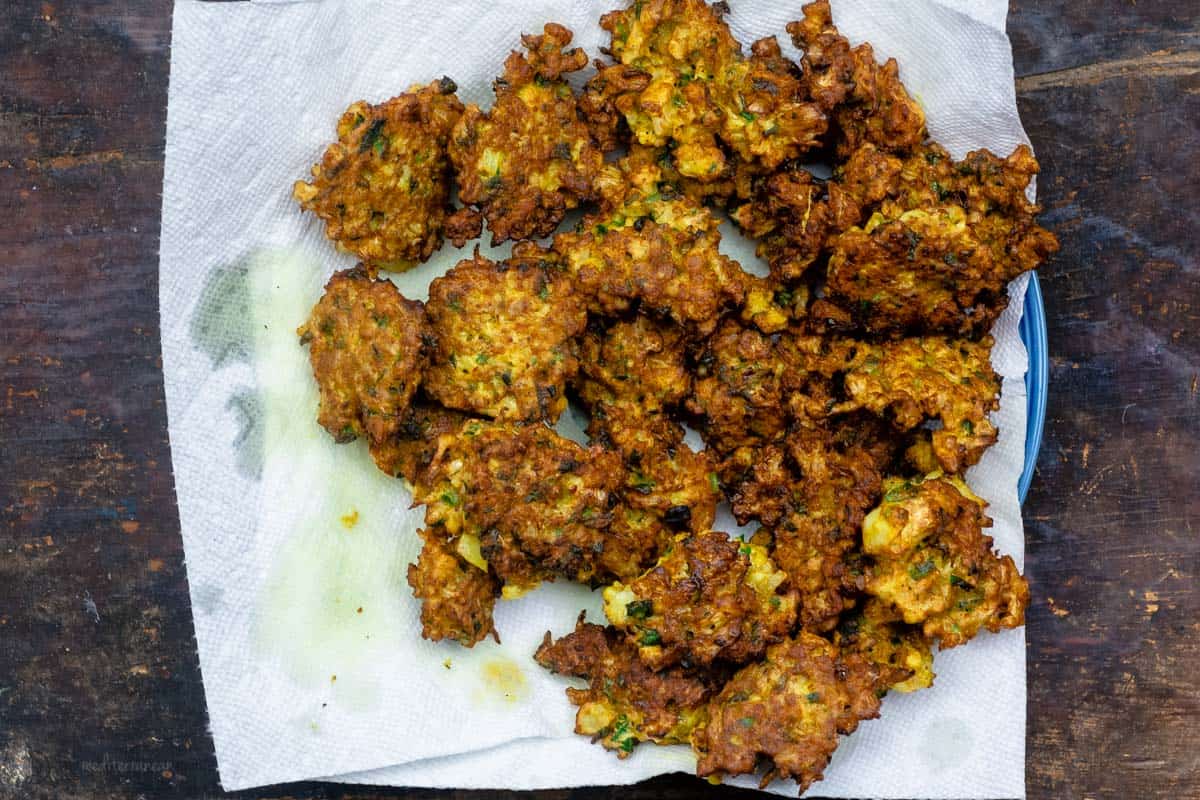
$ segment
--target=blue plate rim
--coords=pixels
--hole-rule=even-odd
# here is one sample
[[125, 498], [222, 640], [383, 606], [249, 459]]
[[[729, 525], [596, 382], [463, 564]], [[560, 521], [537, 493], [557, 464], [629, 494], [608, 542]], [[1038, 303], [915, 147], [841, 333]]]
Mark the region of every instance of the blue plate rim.
[[1044, 432], [1048, 387], [1048, 354], [1046, 318], [1043, 298], [1037, 273], [1033, 271], [1030, 276], [1025, 296], [1023, 312], [1019, 325], [1019, 335], [1027, 350], [1029, 363], [1025, 378], [1027, 397], [1027, 428], [1025, 441], [1023, 470], [1018, 483], [1018, 493], [1020, 504], [1024, 503], [1032, 481]]

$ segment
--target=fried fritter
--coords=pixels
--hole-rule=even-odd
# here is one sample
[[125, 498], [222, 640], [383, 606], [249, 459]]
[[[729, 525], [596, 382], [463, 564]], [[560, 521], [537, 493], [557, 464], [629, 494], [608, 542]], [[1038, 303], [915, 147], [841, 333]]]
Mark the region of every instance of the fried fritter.
[[459, 411], [448, 409], [433, 401], [424, 398], [419, 395], [414, 400], [398, 431], [380, 442], [369, 441], [370, 453], [377, 467], [383, 472], [394, 477], [401, 477], [413, 484], [419, 483], [437, 451], [439, 437], [443, 434], [457, 432], [469, 416]]
[[641, 563], [621, 564], [606, 553], [616, 496], [623, 475], [618, 454], [598, 447], [586, 449], [542, 425], [467, 421], [457, 434], [443, 436], [425, 480], [414, 488], [414, 502], [426, 504], [426, 524], [458, 540], [459, 553], [475, 553], [501, 581], [505, 596], [514, 596], [540, 582], [562, 577], [584, 583], [637, 572]]
[[465, 260], [430, 284], [427, 310], [436, 342], [425, 380], [425, 391], [447, 406], [503, 420], [530, 421], [541, 419], [554, 422], [566, 407], [565, 386], [578, 367], [573, 340], [586, 326], [586, 314], [569, 280], [560, 271], [519, 254], [507, 262], [495, 263], [476, 255], [474, 259]]
[[819, 0], [803, 6], [803, 19], [786, 25], [796, 47], [804, 52], [801, 62], [807, 93], [819, 108], [830, 116], [838, 156], [843, 158], [866, 142], [894, 151], [903, 151], [917, 146], [927, 138], [924, 113], [919, 105], [908, 93], [899, 78], [899, 68], [894, 58], [881, 65], [876, 62], [871, 44], [864, 43], [852, 48], [833, 24], [828, 0]]
[[715, 519], [716, 507], [721, 497], [715, 466], [708, 451], [695, 452], [680, 439], [664, 439], [653, 434], [650, 427], [635, 423], [628, 425], [622, 422], [610, 424], [605, 433], [624, 457], [628, 468], [624, 494], [625, 503], [632, 508], [646, 511], [654, 515], [672, 530], [701, 533], [709, 530]]
[[933, 656], [930, 646], [918, 628], [905, 624], [895, 609], [877, 599], [871, 599], [854, 612], [842, 618], [833, 634], [833, 643], [844, 652], [858, 652], [879, 670], [881, 689], [891, 689], [906, 693], [929, 687], [933, 682]]
[[702, 335], [711, 331], [721, 310], [743, 302], [745, 274], [737, 263], [719, 252], [718, 221], [709, 211], [680, 194], [672, 185], [662, 182], [662, 171], [655, 163], [633, 155], [617, 165], [606, 165], [600, 179], [604, 203], [600, 212], [585, 217], [576, 231], [560, 233], [552, 245], [594, 313], [616, 316], [637, 305], [644, 313], [668, 318]]
[[[304, 210], [311, 211], [326, 222], [326, 235], [342, 249], [355, 255], [372, 269], [404, 270], [428, 259], [442, 244], [444, 223], [449, 210], [450, 166], [446, 151], [451, 130], [464, 110], [454, 93], [458, 87], [447, 77], [423, 87], [416, 87], [379, 105], [357, 102], [344, 113], [337, 126], [338, 141], [327, 147], [321, 162], [312, 168], [312, 181], [296, 181], [292, 193]], [[457, 236], [451, 236], [460, 247], [463, 242]]]
[[733, 219], [746, 234], [758, 240], [756, 253], [767, 262], [774, 277], [785, 282], [797, 281], [825, 251], [830, 238], [862, 221], [864, 211], [884, 198], [898, 179], [901, 169], [900, 159], [882, 152], [872, 145], [865, 145], [853, 152], [845, 162], [837, 165], [830, 180], [819, 180], [800, 165], [792, 164], [758, 181], [751, 202], [743, 203], [731, 212]]
[[320, 393], [319, 423], [341, 444], [365, 434], [374, 442], [382, 442], [401, 429], [412, 398], [421, 381], [421, 372], [427, 360], [424, 343], [429, 328], [422, 303], [405, 299], [389, 280], [373, 280], [365, 269], [358, 267], [336, 273], [330, 278], [308, 321], [297, 330], [301, 343], [310, 346], [310, 358]]
[[492, 613], [499, 588], [495, 579], [487, 571], [462, 560], [437, 531], [422, 530], [417, 533], [424, 543], [417, 562], [408, 567], [407, 578], [415, 597], [421, 600], [422, 637], [434, 641], [453, 639], [468, 648], [494, 632]]
[[697, 535], [681, 534], [652, 569], [625, 583], [617, 582], [604, 590], [605, 615], [638, 649], [641, 660], [656, 671], [677, 663], [686, 666], [706, 666], [718, 659], [737, 664], [760, 655], [768, 645], [788, 635], [796, 616], [796, 592], [786, 586], [786, 575], [776, 568], [764, 547], [732, 539], [722, 532], [708, 532]]
[[580, 374], [578, 385], [580, 398], [596, 418], [661, 418], [678, 406], [690, 392], [691, 377], [686, 368], [684, 332], [676, 326], [637, 314], [633, 319], [617, 321], [606, 329], [591, 329], [582, 337], [580, 349]]
[[830, 297], [853, 311], [868, 331], [883, 333], [910, 331], [941, 332], [972, 336], [987, 330], [1007, 305], [1006, 284], [1021, 274], [1034, 268], [1059, 247], [1054, 236], [1034, 222], [1039, 208], [1027, 199], [1024, 191], [1039, 168], [1028, 147], [1021, 145], [1005, 160], [985, 150], [975, 151], [956, 164], [942, 147], [931, 143], [904, 160], [895, 185], [862, 226], [850, 227], [831, 240], [827, 275]]
[[708, 446], [725, 456], [738, 447], [754, 445], [780, 438], [786, 427], [783, 399], [783, 377], [788, 365], [779, 356], [771, 339], [757, 330], [744, 328], [732, 319], [726, 319], [706, 342], [696, 368], [692, 396], [685, 401], [688, 411], [697, 417], [696, 423]]
[[[496, 101], [490, 111], [484, 112], [473, 104], [468, 106], [454, 129], [449, 150], [457, 175], [461, 202], [479, 207], [496, 243], [549, 236], [568, 211], [593, 198], [593, 181], [603, 162], [602, 152], [594, 146], [586, 125], [580, 120], [575, 95], [563, 76], [587, 66], [587, 55], [579, 48], [565, 49], [572, 39], [572, 32], [559, 24], [545, 24], [543, 35], [521, 37], [528, 55], [513, 51], [506, 60], [504, 76], [495, 82]], [[455, 223], [467, 225], [476, 211], [467, 208], [455, 215]]]
[[920, 625], [925, 636], [945, 649], [965, 643], [984, 628], [993, 632], [1022, 625], [1029, 598], [1028, 585], [1009, 556], [997, 556], [992, 549], [993, 540], [981, 532], [992, 523], [984, 513], [985, 504], [959, 478], [933, 473], [924, 478], [887, 480], [882, 504], [867, 516], [863, 524], [863, 550], [874, 559], [866, 591], [897, 608], [907, 624]]
[[881, 425], [860, 417], [819, 426], [796, 425], [789, 431], [787, 461], [794, 475], [802, 476], [783, 486], [787, 503], [779, 510], [780, 520], [772, 524], [772, 557], [801, 597], [800, 622], [807, 629], [827, 631], [864, 589], [865, 577], [860, 561], [858, 530], [865, 515], [879, 497], [881, 467], [891, 459], [892, 449]]
[[737, 158], [769, 169], [812, 148], [825, 129], [824, 115], [807, 98], [797, 67], [782, 56], [774, 38], [757, 41], [747, 59], [716, 8], [700, 0], [640, 0], [624, 10], [613, 11], [601, 18], [601, 26], [611, 33], [610, 53], [618, 63], [608, 66], [598, 62], [598, 73], [587, 85], [582, 106], [598, 136], [610, 144], [620, 140], [620, 123], [625, 123], [637, 144], [665, 148], [671, 167], [684, 177], [705, 183], [727, 180], [733, 171], [723, 148], [728, 147]]
[[940, 420], [942, 426], [931, 433], [933, 455], [947, 472], [958, 474], [977, 461], [996, 440], [997, 430], [987, 415], [999, 406], [1000, 380], [989, 363], [993, 340], [989, 336], [978, 342], [939, 337], [900, 339], [873, 347], [859, 344], [852, 368], [845, 372], [844, 383], [848, 399], [836, 407], [837, 412], [862, 408], [877, 414], [887, 412], [893, 424], [901, 430], [912, 430], [928, 419]]
[[820, 636], [802, 632], [795, 637], [769, 647], [764, 660], [742, 668], [708, 704], [707, 720], [692, 733], [692, 745], [698, 756], [697, 773], [700, 777], [754, 773], [763, 760], [768, 764], [760, 786], [765, 787], [773, 778], [796, 779], [801, 792], [821, 776], [837, 745], [837, 734], [851, 734], [861, 720], [878, 717], [880, 702], [875, 689], [879, 683], [878, 671], [858, 653], [842, 653]]
[[625, 759], [639, 742], [649, 741], [659, 744], [686, 744], [692, 731], [703, 716], [706, 702], [718, 687], [712, 675], [676, 666], [656, 672], [644, 665], [638, 655], [638, 649], [614, 629], [586, 623], [581, 615], [574, 631], [553, 642], [549, 632], [533, 657], [540, 665], [556, 673], [586, 679], [590, 685], [585, 689], [569, 688], [565, 691], [571, 703], [578, 707], [575, 732], [592, 738]]

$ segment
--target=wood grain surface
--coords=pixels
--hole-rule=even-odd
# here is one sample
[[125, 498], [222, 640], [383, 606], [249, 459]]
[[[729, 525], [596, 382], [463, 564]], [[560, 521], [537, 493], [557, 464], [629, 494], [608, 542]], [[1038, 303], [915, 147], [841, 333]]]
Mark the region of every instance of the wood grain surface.
[[[167, 0], [97, 0], [53, 3], [7, 0], [0, 22], [0, 798], [226, 798], [220, 791], [196, 655], [173, 485], [162, 385], [157, 298], [157, 261], [171, 5]], [[1016, 58], [1020, 110], [1041, 162], [1040, 194], [1063, 250], [1041, 272], [1048, 310], [1052, 377], [1047, 432], [1026, 510], [1029, 572], [1035, 600], [1029, 615], [1028, 794], [1035, 798], [1200, 798], [1200, 235], [1200, 10], [1194, 0], [1014, 0], [1009, 22]], [[739, 795], [678, 774], [629, 787], [538, 792], [538, 798], [673, 798]], [[236, 796], [277, 798], [506, 797], [511, 793], [405, 791], [300, 783]]]

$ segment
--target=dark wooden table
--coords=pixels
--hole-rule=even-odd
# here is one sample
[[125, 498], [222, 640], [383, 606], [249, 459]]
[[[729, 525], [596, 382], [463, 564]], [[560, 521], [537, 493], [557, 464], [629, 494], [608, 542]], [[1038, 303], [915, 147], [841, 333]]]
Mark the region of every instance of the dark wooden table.
[[[157, 252], [170, 41], [170, 0], [8, 1], [0, 15], [0, 798], [221, 797], [196, 656], [175, 501], [162, 388], [157, 299]], [[1051, 387], [1047, 433], [1025, 514], [1034, 602], [1029, 615], [1028, 791], [1035, 798], [1200, 798], [1200, 234], [1200, 11], [1195, 0], [1014, 0], [1010, 20], [1021, 112], [1042, 164], [1041, 196], [1063, 251], [1041, 272], [1049, 315]], [[630, 788], [546, 792], [544, 798], [683, 797], [735, 794], [673, 775]], [[498, 796], [504, 794], [358, 789], [303, 783], [241, 796], [339, 798]]]

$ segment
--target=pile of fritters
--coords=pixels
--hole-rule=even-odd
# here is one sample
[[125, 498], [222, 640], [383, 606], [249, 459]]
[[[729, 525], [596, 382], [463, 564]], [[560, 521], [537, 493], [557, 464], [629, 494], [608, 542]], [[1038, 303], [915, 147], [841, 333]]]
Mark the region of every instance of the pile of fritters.
[[[378, 468], [411, 484], [414, 502], [426, 506], [420, 558], [408, 570], [426, 638], [472, 646], [495, 632], [493, 606], [547, 581], [572, 580], [603, 588], [607, 627], [584, 621], [556, 641], [549, 633], [534, 657], [544, 667], [587, 682], [566, 692], [578, 709], [575, 729], [624, 757], [640, 742], [691, 744], [701, 777], [752, 773], [797, 780], [801, 790], [820, 778], [840, 736], [878, 713], [883, 694], [931, 686], [934, 647], [956, 647], [981, 632], [1021, 626], [1029, 593], [1011, 558], [993, 552], [984, 502], [961, 479], [998, 436], [989, 416], [1000, 400], [988, 331], [1007, 302], [1006, 285], [1057, 248], [1025, 194], [1038, 165], [1023, 145], [1005, 159], [982, 150], [957, 161], [927, 135], [923, 110], [903, 86], [896, 61], [879, 64], [868, 43], [853, 47], [836, 31], [826, 0], [811, 3], [787, 30], [804, 57], [793, 64], [770, 37], [744, 51], [723, 20], [724, 5], [692, 0], [639, 0], [599, 21], [612, 40], [581, 92], [565, 79], [588, 64], [564, 27], [549, 23], [506, 60], [491, 110], [462, 106], [448, 77], [376, 105], [351, 105], [310, 182], [296, 183], [296, 200], [324, 220], [328, 237], [363, 263], [333, 276], [301, 333], [320, 389], [319, 421], [339, 443], [365, 436]], [[495, 241], [514, 240], [511, 258], [497, 264], [475, 253], [432, 282], [426, 303], [406, 299], [379, 271], [411, 268], [449, 239], [460, 247], [487, 223]], [[718, 249], [725, 214], [757, 243], [770, 276], [753, 277]], [[588, 415], [586, 446], [552, 428], [571, 402]], [[741, 523], [760, 526], [747, 542], [711, 529], [721, 501]], [[832, 162], [832, 178], [817, 179], [803, 164]], [[555, 233], [569, 210], [584, 212], [576, 228]], [[686, 424], [703, 437], [699, 452], [685, 443]]]

